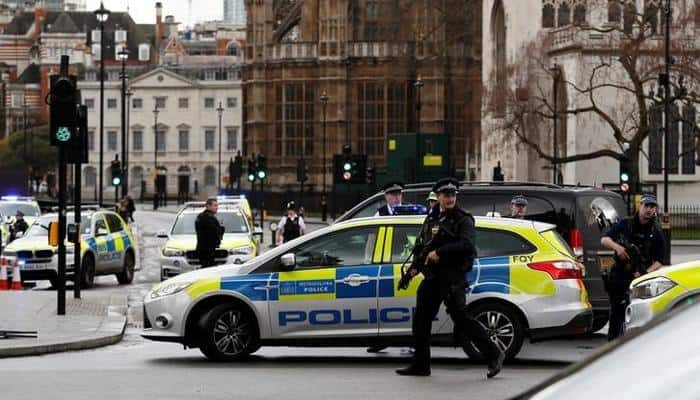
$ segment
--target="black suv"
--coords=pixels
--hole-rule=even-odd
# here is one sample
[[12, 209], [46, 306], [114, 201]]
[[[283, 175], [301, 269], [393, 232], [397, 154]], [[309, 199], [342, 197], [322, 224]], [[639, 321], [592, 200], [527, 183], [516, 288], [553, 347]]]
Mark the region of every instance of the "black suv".
[[[592, 187], [566, 186], [526, 182], [462, 182], [458, 197], [459, 204], [473, 214], [482, 216], [491, 215], [510, 216], [510, 202], [513, 196], [519, 194], [524, 195], [529, 202], [527, 219], [554, 224], [561, 235], [565, 238], [576, 254], [585, 264], [585, 274], [584, 281], [594, 312], [593, 331], [597, 331], [608, 322], [608, 300], [600, 275], [600, 264], [611, 264], [613, 253], [600, 245], [600, 236], [608, 227], [627, 215], [627, 209], [621, 196], [613, 192]], [[351, 219], [373, 216], [379, 207], [385, 204], [383, 194], [379, 192], [363, 201], [338, 218], [335, 223]], [[428, 183], [408, 184], [404, 190], [403, 203], [425, 204], [432, 185]]]

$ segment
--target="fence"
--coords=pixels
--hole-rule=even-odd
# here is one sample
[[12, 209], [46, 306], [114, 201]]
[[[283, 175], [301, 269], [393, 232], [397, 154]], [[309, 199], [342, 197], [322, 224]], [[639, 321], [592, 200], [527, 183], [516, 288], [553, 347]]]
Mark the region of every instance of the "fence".
[[669, 207], [671, 227], [671, 234], [672, 240], [700, 240], [700, 205], [677, 205]]

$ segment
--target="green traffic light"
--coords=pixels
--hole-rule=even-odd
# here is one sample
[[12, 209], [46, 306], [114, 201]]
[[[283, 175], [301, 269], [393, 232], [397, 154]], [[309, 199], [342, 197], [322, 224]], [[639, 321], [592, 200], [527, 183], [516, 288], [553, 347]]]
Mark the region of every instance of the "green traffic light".
[[350, 171], [352, 167], [352, 166], [350, 162], [347, 162], [343, 164], [343, 170], [346, 171]]
[[259, 179], [265, 179], [266, 175], [266, 172], [263, 170], [259, 170], [257, 174]]
[[629, 174], [623, 172], [623, 173], [620, 174], [620, 180], [624, 182], [628, 182], [630, 178], [629, 175]]
[[251, 173], [249, 175], [248, 173], [248, 178], [247, 178], [249, 182], [253, 182], [255, 179], [255, 175]]
[[119, 177], [114, 177], [113, 176], [112, 181], [113, 186], [119, 186], [121, 183], [121, 178]]
[[66, 127], [59, 127], [56, 132], [56, 139], [60, 142], [65, 142], [69, 141], [71, 137], [71, 133], [69, 129]]

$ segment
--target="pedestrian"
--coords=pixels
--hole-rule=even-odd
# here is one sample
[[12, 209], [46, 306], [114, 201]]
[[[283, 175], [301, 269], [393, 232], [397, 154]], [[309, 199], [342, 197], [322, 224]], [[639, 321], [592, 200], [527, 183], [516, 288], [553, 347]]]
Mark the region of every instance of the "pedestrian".
[[128, 223], [129, 216], [128, 209], [128, 203], [126, 198], [122, 197], [119, 202], [117, 206], [117, 212], [122, 219], [126, 222]]
[[415, 352], [410, 366], [396, 371], [399, 375], [427, 376], [431, 375], [430, 360], [430, 343], [432, 323], [443, 302], [447, 306], [447, 312], [455, 325], [456, 338], [463, 340], [471, 340], [488, 362], [487, 378], [492, 378], [500, 372], [505, 356], [489, 337], [484, 327], [469, 315], [466, 307], [467, 273], [471, 270], [473, 261], [476, 256], [475, 239], [475, 224], [473, 216], [458, 206], [456, 201], [459, 181], [453, 178], [443, 178], [435, 183], [432, 190], [437, 194], [439, 206], [432, 209], [421, 228], [412, 264], [406, 273], [412, 277], [422, 272], [425, 278], [418, 287], [415, 314], [413, 320], [413, 334], [415, 342]]
[[305, 234], [306, 230], [305, 223], [303, 217], [297, 214], [297, 209], [294, 201], [289, 201], [286, 206], [286, 215], [282, 217], [278, 225], [276, 236], [276, 241], [278, 245], [297, 238]]
[[661, 268], [665, 255], [666, 242], [663, 233], [654, 219], [658, 206], [656, 197], [652, 195], [643, 195], [639, 209], [633, 216], [622, 219], [613, 225], [601, 238], [601, 244], [606, 248], [615, 252], [614, 258], [615, 262], [609, 272], [604, 271], [603, 280], [610, 299], [610, 310], [608, 334], [608, 340], [611, 341], [624, 334], [624, 323], [626, 308], [629, 303], [629, 287], [632, 280], [637, 277]]
[[206, 201], [205, 210], [198, 215], [195, 221], [195, 228], [197, 239], [196, 249], [198, 253], [201, 266], [201, 268], [206, 268], [215, 265], [215, 252], [222, 240], [224, 232], [224, 227], [216, 217], [218, 209], [218, 202], [216, 198], [210, 198]]
[[15, 216], [15, 222], [11, 225], [10, 234], [10, 242], [18, 238], [18, 233], [22, 233], [22, 237], [29, 228], [28, 224], [24, 218], [24, 214], [21, 210], [17, 210]]
[[438, 198], [436, 193], [431, 191], [428, 196], [427, 200], [427, 204], [429, 208], [429, 210], [431, 210], [436, 206], [438, 202]]
[[402, 204], [402, 196], [404, 187], [403, 183], [399, 182], [392, 182], [387, 184], [382, 187], [386, 204], [378, 209], [374, 216], [384, 216], [395, 215], [395, 211], [394, 208]]
[[130, 195], [126, 196], [127, 203], [128, 221], [126, 222], [135, 222], [133, 216], [136, 209], [135, 207], [135, 203], [133, 199]]
[[525, 196], [521, 195], [517, 195], [512, 198], [510, 206], [511, 215], [510, 216], [511, 218], [520, 219], [525, 219], [527, 213], [528, 201]]

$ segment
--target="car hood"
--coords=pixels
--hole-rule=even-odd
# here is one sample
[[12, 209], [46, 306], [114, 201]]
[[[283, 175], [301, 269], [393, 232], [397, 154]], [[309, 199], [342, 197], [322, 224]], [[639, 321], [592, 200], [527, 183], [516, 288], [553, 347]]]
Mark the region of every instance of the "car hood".
[[241, 265], [228, 264], [230, 265], [224, 265], [196, 270], [180, 274], [157, 285], [153, 288], [155, 289], [162, 285], [184, 282], [194, 282], [205, 279], [236, 276], [241, 275], [246, 275], [242, 271]]
[[47, 243], [47, 237], [37, 236], [33, 236], [31, 237], [23, 237], [15, 240], [8, 244], [5, 249], [6, 251], [37, 250], [55, 250], [57, 249], [51, 246]]
[[698, 261], [693, 261], [667, 266], [653, 272], [637, 278], [632, 282], [631, 286], [635, 286], [639, 283], [646, 280], [657, 277], [664, 277], [672, 280], [677, 283], [690, 289], [700, 288], [700, 260]]
[[[165, 247], [171, 248], [184, 251], [195, 250], [197, 241], [196, 235], [174, 235], [166, 242]], [[251, 245], [251, 241], [247, 234], [225, 234], [219, 248], [224, 249], [231, 249], [244, 246]]]

